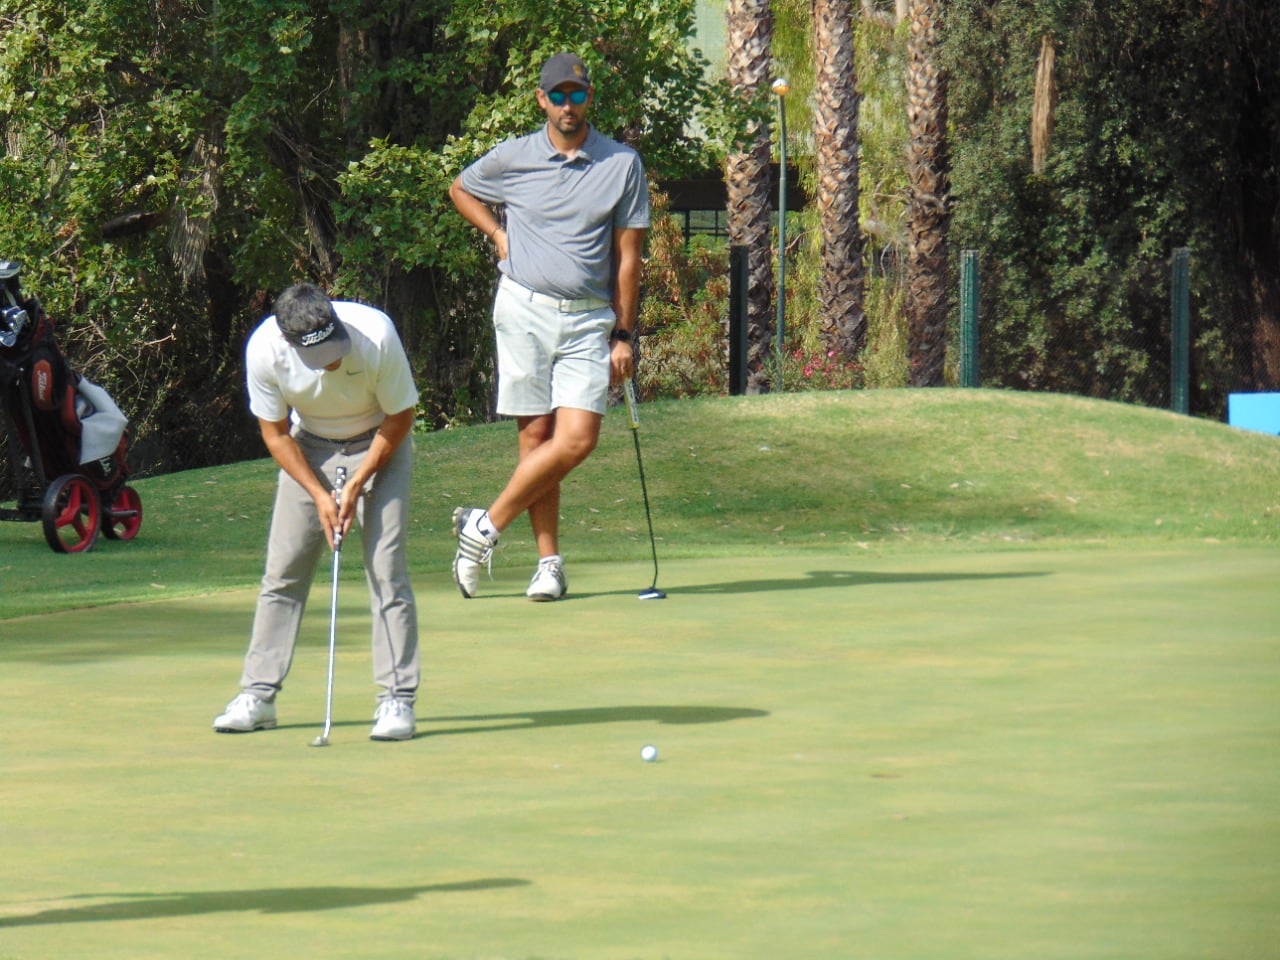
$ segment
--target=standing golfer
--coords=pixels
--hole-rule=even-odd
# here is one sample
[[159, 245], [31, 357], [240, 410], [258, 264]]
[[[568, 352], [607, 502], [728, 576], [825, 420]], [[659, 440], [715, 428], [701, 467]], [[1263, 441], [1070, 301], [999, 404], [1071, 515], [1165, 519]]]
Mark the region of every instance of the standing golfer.
[[[534, 601], [558, 600], [568, 589], [558, 539], [561, 480], [590, 454], [597, 444], [609, 386], [632, 376], [632, 337], [638, 314], [642, 247], [650, 219], [644, 164], [635, 151], [600, 134], [586, 122], [594, 91], [582, 59], [564, 52], [544, 64], [536, 98], [548, 121], [537, 132], [502, 143], [464, 170], [451, 186], [449, 194], [460, 214], [496, 245], [500, 277], [493, 310], [498, 366], [497, 412], [517, 419], [519, 461], [504, 490], [488, 509], [458, 508], [453, 513], [458, 546], [452, 570], [463, 597], [475, 596], [481, 568], [488, 562], [500, 533], [522, 513], [528, 512], [540, 560], [526, 593]], [[505, 227], [491, 212], [489, 204], [505, 207]]]
[[[419, 680], [418, 629], [415, 600], [407, 568], [405, 541], [413, 459], [411, 433], [418, 396], [406, 354], [390, 318], [378, 309], [352, 302], [333, 302], [315, 285], [299, 282], [278, 297], [275, 312], [252, 333], [245, 352], [250, 411], [258, 418], [265, 445], [280, 469], [268, 541], [265, 569], [241, 679], [241, 692], [212, 723], [217, 732], [247, 732], [276, 726], [275, 700], [289, 670], [314, 573], [326, 542], [333, 549], [335, 531], [345, 536], [355, 516], [361, 525], [364, 566], [371, 600], [373, 677], [381, 688], [370, 738], [377, 740], [408, 740], [415, 732], [414, 704]], [[339, 500], [333, 492], [337, 468], [346, 468], [348, 478]]]

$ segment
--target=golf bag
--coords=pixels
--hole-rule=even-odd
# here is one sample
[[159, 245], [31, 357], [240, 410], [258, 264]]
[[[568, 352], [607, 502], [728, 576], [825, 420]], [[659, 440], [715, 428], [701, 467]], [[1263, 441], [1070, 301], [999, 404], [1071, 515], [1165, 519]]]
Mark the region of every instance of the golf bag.
[[75, 373], [56, 343], [53, 324], [36, 297], [23, 295], [20, 283], [21, 264], [0, 259], [0, 403], [6, 416], [8, 453], [12, 463], [17, 509], [0, 510], [0, 519], [44, 520], [46, 538], [56, 552], [79, 552], [91, 548], [100, 530], [113, 539], [131, 539], [140, 524], [141, 512], [136, 493], [127, 486], [127, 420], [106, 391]]

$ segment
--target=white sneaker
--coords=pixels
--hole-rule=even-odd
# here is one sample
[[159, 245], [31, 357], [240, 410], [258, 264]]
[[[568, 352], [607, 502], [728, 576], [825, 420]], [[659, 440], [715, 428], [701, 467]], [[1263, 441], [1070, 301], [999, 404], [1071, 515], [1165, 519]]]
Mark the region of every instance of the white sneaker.
[[554, 601], [563, 597], [567, 591], [567, 581], [563, 567], [563, 561], [557, 557], [540, 563], [532, 578], [526, 593], [527, 597], [537, 602]]
[[378, 741], [400, 741], [413, 739], [415, 732], [415, 720], [413, 707], [404, 701], [389, 699], [379, 703], [374, 715], [375, 724], [370, 734], [370, 739]]
[[215, 718], [212, 725], [214, 730], [221, 733], [241, 733], [277, 727], [276, 711], [274, 704], [247, 693], [241, 693], [229, 702], [223, 713]]
[[487, 566], [491, 568], [492, 550], [498, 538], [490, 538], [478, 530], [473, 518], [477, 519], [484, 512], [478, 508], [467, 508], [459, 507], [453, 511], [453, 526], [458, 545], [453, 564], [453, 574], [455, 582], [465, 599], [474, 597], [478, 587], [481, 569]]

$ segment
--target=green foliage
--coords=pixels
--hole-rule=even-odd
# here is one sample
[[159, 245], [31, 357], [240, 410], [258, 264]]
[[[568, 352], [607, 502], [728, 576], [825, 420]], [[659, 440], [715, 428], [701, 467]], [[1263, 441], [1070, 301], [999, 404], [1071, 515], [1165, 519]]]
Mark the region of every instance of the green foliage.
[[905, 244], [904, 224], [909, 183], [904, 159], [909, 138], [905, 82], [907, 26], [905, 22], [896, 29], [888, 18], [865, 18], [859, 19], [855, 37], [855, 63], [858, 75], [859, 107], [859, 194], [860, 212], [868, 243], [868, 259], [875, 274], [877, 261], [886, 256], [896, 260]]
[[[788, 160], [794, 163], [798, 161], [808, 166], [811, 156], [812, 103], [815, 73], [812, 20], [809, 0], [771, 0], [770, 8], [774, 16], [774, 25], [772, 51], [775, 75], [786, 79], [790, 88], [786, 98], [788, 126]], [[778, 139], [773, 137], [774, 159], [778, 158]], [[776, 118], [776, 101], [773, 112]]]
[[868, 277], [865, 305], [868, 321], [868, 341], [863, 356], [865, 371], [865, 386], [873, 388], [900, 388], [906, 386], [909, 367], [909, 346], [904, 304], [905, 286], [898, 276], [873, 274]]
[[453, 278], [474, 275], [480, 267], [489, 265], [467, 233], [458, 227], [446, 191], [456, 173], [445, 169], [440, 154], [413, 147], [399, 146], [384, 140], [374, 140], [363, 157], [352, 161], [338, 180], [342, 190], [342, 202], [337, 210], [338, 222], [350, 231], [344, 251], [347, 260], [363, 266], [377, 265], [383, 270], [423, 268], [437, 268]]
[[154, 22], [146, 5], [94, 0], [77, 5], [31, 0], [15, 15], [0, 22], [0, 128], [8, 147], [0, 165], [0, 255], [23, 260], [25, 289], [41, 298], [57, 325], [60, 343], [77, 368], [118, 396], [131, 418], [133, 436], [154, 434], [150, 452], [157, 463], [170, 463], [170, 447], [199, 423], [219, 422], [225, 432], [203, 444], [215, 456], [245, 452], [224, 429], [236, 421], [223, 415], [241, 406], [233, 369], [240, 348], [233, 329], [210, 327], [173, 266], [162, 232], [157, 243], [140, 241], [127, 231], [107, 237], [103, 226], [127, 213], [154, 228], [176, 203], [194, 199], [187, 159], [202, 125], [203, 98], [185, 83], [191, 55], [183, 10], [174, 5], [172, 21]]
[[818, 391], [861, 388], [865, 382], [863, 366], [859, 363], [842, 360], [834, 350], [827, 349], [807, 350], [800, 348], [786, 350], [782, 355], [781, 372], [782, 390], [790, 392], [809, 390]]
[[652, 187], [653, 218], [642, 280], [643, 297], [639, 322], [641, 332], [638, 380], [643, 398], [721, 395], [727, 390], [727, 367], [726, 340], [729, 293], [727, 245], [698, 239], [686, 245], [679, 222], [667, 214], [667, 197]]
[[[243, 404], [239, 367], [244, 337], [270, 307], [272, 294], [297, 278], [312, 278], [340, 295], [380, 304], [397, 320], [424, 389], [423, 418], [435, 426], [489, 416], [491, 253], [446, 200], [447, 185], [462, 167], [503, 138], [529, 131], [541, 121], [533, 96], [541, 61], [563, 48], [579, 51], [592, 67], [598, 95], [593, 121], [605, 132], [637, 145], [654, 175], [671, 176], [707, 166], [724, 148], [691, 137], [694, 126], [730, 139], [739, 124], [724, 87], [704, 77], [705, 61], [685, 45], [693, 20], [692, 0], [581, 0], [550, 6], [531, 0], [428, 0], [408, 5], [387, 0], [179, 0], [150, 5], [115, 0], [27, 0], [0, 13], [0, 130], [8, 146], [0, 167], [0, 255], [25, 261], [27, 284], [60, 320], [63, 345], [77, 366], [124, 399], [138, 434], [165, 448], [161, 464], [185, 466], [259, 449]], [[190, 433], [196, 421], [216, 424], [226, 443]], [[236, 412], [213, 420], [197, 411]]]
[[[1092, 393], [1155, 404], [1168, 402], [1168, 256], [1176, 246], [1192, 248], [1206, 345], [1227, 314], [1233, 288], [1249, 287], [1235, 250], [1240, 236], [1241, 130], [1249, 85], [1274, 80], [1274, 50], [1242, 51], [1241, 11], [1216, 11], [1182, 0], [1143, 4], [1068, 3], [995, 5], [964, 0], [948, 6], [946, 56], [949, 65], [956, 206], [953, 236], [956, 248], [973, 247], [982, 253], [982, 363], [985, 383]], [[1051, 149], [1042, 174], [1031, 169], [1029, 140], [1037, 56], [1044, 36], [1055, 43], [1057, 103]], [[1232, 371], [1204, 369], [1210, 380], [1230, 384]], [[1214, 411], [1223, 397], [1206, 396], [1198, 406]], [[1223, 360], [1205, 349], [1198, 361], [1211, 366]], [[1275, 37], [1255, 21], [1255, 37]], [[1251, 81], [1242, 66], [1252, 59], [1256, 73]], [[1280, 184], [1273, 165], [1269, 183]]]

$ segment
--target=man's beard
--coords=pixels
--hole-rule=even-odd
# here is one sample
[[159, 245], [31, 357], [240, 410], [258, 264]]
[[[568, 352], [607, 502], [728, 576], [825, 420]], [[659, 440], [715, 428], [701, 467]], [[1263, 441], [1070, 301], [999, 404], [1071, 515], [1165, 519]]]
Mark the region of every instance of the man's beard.
[[584, 117], [569, 113], [565, 113], [558, 116], [551, 121], [558, 131], [566, 135], [576, 133], [582, 129], [586, 122]]

